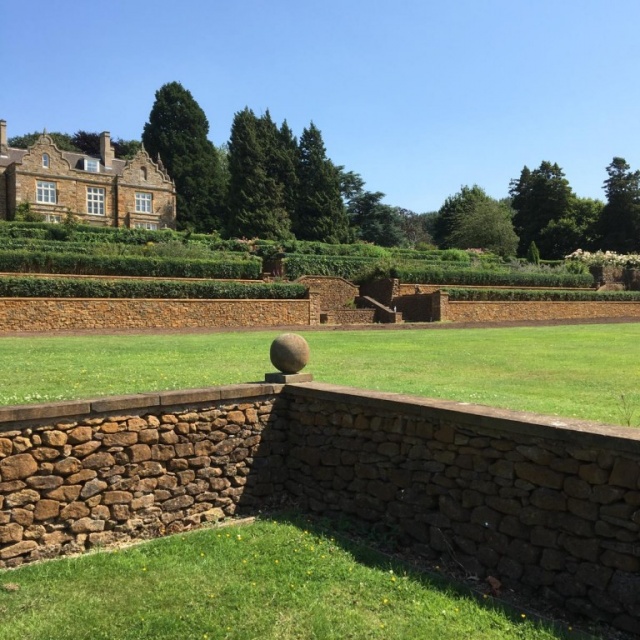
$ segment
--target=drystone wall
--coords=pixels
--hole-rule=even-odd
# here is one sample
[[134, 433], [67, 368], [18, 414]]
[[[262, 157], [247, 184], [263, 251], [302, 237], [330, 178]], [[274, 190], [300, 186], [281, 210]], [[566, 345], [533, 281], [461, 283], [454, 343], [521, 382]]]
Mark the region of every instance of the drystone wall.
[[480, 578], [494, 577], [516, 592], [538, 594], [576, 614], [607, 622], [634, 634], [640, 626], [640, 434], [636, 430], [590, 425], [449, 402], [439, 402], [312, 384], [288, 386], [290, 444], [288, 489], [304, 509], [327, 516], [348, 516], [401, 533], [401, 541], [430, 558], [445, 557]]
[[292, 497], [300, 508], [325, 516], [354, 518], [397, 535], [399, 543], [430, 559], [445, 558], [482, 579], [492, 576], [523, 596], [536, 594], [577, 615], [603, 621], [632, 634], [640, 629], [640, 434], [638, 430], [448, 402], [312, 383], [283, 385], [255, 384], [0, 409], [0, 567], [14, 567], [26, 562], [110, 544], [178, 532]]
[[371, 324], [375, 322], [376, 309], [337, 309], [321, 313], [320, 318], [322, 324], [350, 325], [351, 324]]
[[304, 285], [318, 297], [318, 303], [322, 311], [331, 311], [343, 309], [348, 305], [353, 303], [354, 299], [358, 294], [358, 287], [343, 278], [327, 276], [302, 276], [295, 281]]
[[220, 300], [170, 299], [87, 299], [55, 298], [0, 298], [0, 331], [43, 331], [107, 329], [231, 327], [291, 325], [306, 326], [319, 323], [316, 299], [291, 300], [247, 299]]
[[539, 302], [519, 301], [496, 302], [490, 301], [451, 301], [446, 294], [441, 294], [442, 302], [440, 320], [454, 322], [490, 322], [546, 320], [567, 320], [623, 318], [640, 318], [640, 302], [593, 302], [589, 301], [575, 302], [537, 301]]
[[253, 507], [283, 493], [285, 479], [286, 424], [273, 405], [281, 387], [263, 384], [145, 395], [29, 407], [0, 408], [0, 567], [13, 567], [29, 561], [82, 551], [91, 547], [141, 539], [182, 531], [204, 522], [220, 520], [235, 513], [239, 506]]

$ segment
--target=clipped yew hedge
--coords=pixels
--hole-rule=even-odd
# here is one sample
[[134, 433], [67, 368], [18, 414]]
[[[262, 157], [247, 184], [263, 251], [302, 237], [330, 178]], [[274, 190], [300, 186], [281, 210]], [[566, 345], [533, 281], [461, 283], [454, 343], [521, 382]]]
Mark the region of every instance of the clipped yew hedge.
[[379, 262], [378, 258], [361, 256], [357, 257], [319, 255], [287, 254], [284, 260], [286, 276], [290, 279], [296, 279], [305, 275], [313, 275], [342, 277], [349, 280], [357, 280], [364, 271]]
[[520, 272], [516, 271], [508, 272], [493, 270], [454, 268], [447, 268], [427, 266], [421, 269], [399, 265], [394, 270], [396, 275], [403, 283], [457, 285], [494, 286], [522, 286], [545, 287], [578, 288], [588, 288], [594, 285], [593, 277], [589, 274], [572, 274], [564, 272]]
[[0, 297], [85, 298], [134, 298], [193, 299], [300, 299], [306, 297], [306, 286], [294, 283], [246, 283], [203, 281], [139, 280], [115, 280], [82, 278], [83, 279], [27, 276], [7, 276], [0, 279]]
[[35, 252], [26, 250], [0, 251], [0, 272], [12, 272], [93, 275], [115, 275], [124, 276], [241, 279], [257, 280], [261, 277], [262, 267], [261, 260], [253, 258], [242, 260], [223, 261], [219, 260], [155, 258], [136, 256], [99, 256], [76, 253]]
[[605, 291], [601, 292], [578, 290], [540, 290], [496, 289], [482, 289], [446, 288], [442, 290], [448, 293], [450, 301], [576, 301], [601, 301], [624, 302], [640, 302], [640, 292], [628, 291]]

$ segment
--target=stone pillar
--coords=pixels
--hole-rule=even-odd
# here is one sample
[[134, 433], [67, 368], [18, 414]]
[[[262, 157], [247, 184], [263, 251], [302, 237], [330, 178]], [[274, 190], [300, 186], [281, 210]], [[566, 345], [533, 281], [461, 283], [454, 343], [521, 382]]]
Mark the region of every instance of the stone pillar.
[[432, 295], [432, 303], [433, 321], [446, 321], [448, 318], [448, 312], [449, 294], [440, 290], [436, 290]]

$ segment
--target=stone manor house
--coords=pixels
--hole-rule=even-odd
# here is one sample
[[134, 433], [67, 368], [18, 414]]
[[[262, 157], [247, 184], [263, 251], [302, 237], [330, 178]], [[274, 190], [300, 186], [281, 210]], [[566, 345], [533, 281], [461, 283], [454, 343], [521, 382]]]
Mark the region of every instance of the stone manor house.
[[0, 221], [13, 219], [17, 205], [28, 202], [33, 210], [44, 215], [46, 222], [61, 223], [69, 212], [75, 214], [80, 222], [96, 225], [150, 229], [175, 228], [176, 208], [175, 185], [161, 163], [154, 162], [143, 148], [130, 160], [116, 159], [108, 131], [100, 134], [100, 156], [96, 157], [60, 150], [45, 132], [27, 150], [8, 147], [7, 140], [7, 125], [5, 120], [0, 120]]

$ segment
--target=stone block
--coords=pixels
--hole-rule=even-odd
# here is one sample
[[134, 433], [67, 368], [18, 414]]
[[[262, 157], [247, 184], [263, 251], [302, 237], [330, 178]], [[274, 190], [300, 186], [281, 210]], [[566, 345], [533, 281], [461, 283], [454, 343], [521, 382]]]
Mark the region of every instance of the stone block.
[[42, 499], [37, 502], [35, 506], [34, 515], [35, 520], [48, 520], [57, 518], [60, 512], [61, 505], [58, 501], [46, 499]]
[[4, 481], [23, 479], [35, 474], [38, 468], [37, 462], [31, 454], [27, 453], [22, 453], [6, 457], [0, 460], [0, 478]]

